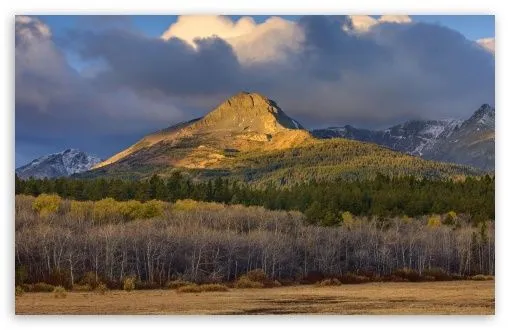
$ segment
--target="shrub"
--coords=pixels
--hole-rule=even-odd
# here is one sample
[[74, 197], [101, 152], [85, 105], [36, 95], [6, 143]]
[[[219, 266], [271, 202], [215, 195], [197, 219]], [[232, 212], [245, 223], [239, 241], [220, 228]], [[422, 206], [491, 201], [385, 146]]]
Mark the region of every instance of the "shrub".
[[278, 281], [274, 281], [280, 283], [280, 286], [290, 286], [298, 284], [299, 282], [298, 283], [295, 279], [289, 278], [283, 278]]
[[430, 228], [436, 228], [441, 226], [441, 219], [439, 215], [433, 215], [428, 218], [427, 226]]
[[103, 283], [99, 283], [96, 288], [96, 292], [97, 292], [102, 295], [106, 294], [108, 290], [108, 287]]
[[55, 194], [41, 194], [35, 199], [31, 207], [41, 215], [41, 216], [46, 217], [57, 212], [59, 210], [61, 202], [61, 197]]
[[15, 296], [22, 296], [24, 293], [25, 292], [21, 286], [16, 286], [15, 289]]
[[74, 284], [72, 288], [73, 291], [84, 292], [92, 291], [94, 289], [88, 284], [82, 285], [78, 284]]
[[170, 289], [177, 289], [181, 287], [194, 284], [194, 283], [188, 281], [180, 280], [174, 280], [176, 281], [171, 281], [167, 283], [167, 288]]
[[90, 201], [78, 201], [72, 200], [70, 203], [70, 215], [74, 218], [78, 220], [84, 220], [88, 218], [89, 218], [90, 214], [93, 209], [93, 207], [94, 203]]
[[173, 205], [173, 209], [177, 211], [188, 211], [193, 210], [198, 208], [199, 202], [189, 199], [186, 199], [182, 200], [177, 200]]
[[245, 276], [251, 281], [263, 283], [267, 281], [269, 279], [268, 278], [265, 272], [261, 269], [256, 269], [254, 270], [247, 272]]
[[202, 292], [202, 288], [196, 284], [189, 284], [191, 285], [186, 285], [178, 288], [176, 291], [182, 293], [197, 293]]
[[205, 292], [223, 292], [228, 291], [228, 287], [224, 285], [220, 284], [205, 284], [200, 286], [200, 289]]
[[35, 286], [32, 284], [22, 284], [20, 285], [19, 285], [24, 292], [34, 292], [33, 287]]
[[142, 218], [146, 218], [148, 219], [160, 216], [162, 215], [166, 205], [166, 203], [162, 201], [156, 200], [152, 200], [145, 202], [143, 205], [143, 211]]
[[370, 278], [366, 276], [354, 274], [352, 273], [348, 273], [339, 277], [339, 281], [344, 284], [360, 284], [370, 282]]
[[409, 282], [409, 280], [397, 275], [391, 274], [392, 275], [384, 276], [382, 279], [382, 281], [387, 282]]
[[246, 275], [244, 275], [240, 277], [235, 284], [235, 287], [238, 288], [262, 288], [264, 287], [263, 283], [255, 281], [250, 280]]
[[123, 290], [129, 292], [135, 289], [136, 285], [135, 286], [136, 280], [134, 277], [126, 277], [123, 282]]
[[458, 217], [457, 214], [453, 211], [449, 211], [451, 212], [448, 212], [444, 221], [444, 224], [452, 226], [452, 225], [456, 225]]
[[98, 201], [94, 203], [93, 213], [93, 217], [95, 222], [102, 221], [108, 221], [115, 217], [120, 215], [119, 210], [119, 203], [112, 198], [106, 198]]
[[16, 267], [15, 274], [15, 282], [17, 285], [21, 285], [26, 281], [28, 277], [28, 273], [27, 268], [26, 266], [19, 266], [21, 267]]
[[304, 284], [313, 284], [322, 281], [325, 277], [323, 273], [318, 271], [311, 271], [306, 274], [306, 276], [302, 279], [301, 283]]
[[473, 276], [470, 278], [471, 280], [480, 281], [490, 280], [494, 280], [494, 276], [488, 275], [479, 274], [474, 276]]
[[350, 212], [346, 211], [341, 214], [341, 217], [343, 225], [350, 229], [351, 228], [354, 226], [355, 222], [355, 221], [352, 214]]
[[[434, 282], [435, 281], [448, 281], [452, 280], [452, 277], [443, 270], [444, 269], [438, 268], [432, 268], [424, 271], [423, 274], [426, 277], [433, 277]], [[424, 280], [430, 280], [425, 278], [424, 278]]]
[[143, 211], [142, 209], [143, 207], [141, 202], [134, 200], [128, 200], [130, 201], [123, 202], [119, 202], [119, 210], [120, 214], [124, 217], [124, 220], [133, 220], [142, 217]]
[[451, 276], [453, 281], [454, 280], [466, 280], [466, 276], [464, 275], [457, 274], [453, 274]]
[[399, 269], [396, 269], [393, 273], [393, 275], [400, 277], [407, 280], [411, 282], [417, 282], [422, 280], [422, 278], [418, 272], [409, 268], [403, 268]]
[[98, 285], [98, 281], [96, 280], [96, 276], [95, 272], [89, 272], [85, 273], [79, 282], [79, 284], [84, 285], [89, 285], [93, 290]]
[[342, 284], [341, 281], [335, 278], [328, 278], [330, 279], [326, 279], [318, 283], [317, 285], [321, 287], [328, 286], [339, 286]]
[[32, 290], [34, 292], [53, 292], [53, 291], [55, 288], [55, 286], [42, 282], [40, 282], [33, 285]]
[[201, 202], [190, 199], [186, 199], [182, 200], [178, 200], [173, 204], [172, 209], [176, 211], [184, 211], [199, 210], [204, 210], [215, 211], [224, 209], [225, 207], [224, 205], [220, 203], [210, 202]]
[[135, 285], [137, 290], [150, 290], [157, 289], [161, 288], [160, 284], [155, 282], [143, 282], [139, 281], [135, 283]]
[[67, 297], [67, 293], [64, 287], [60, 286], [56, 286], [53, 291], [55, 299], [56, 298], [65, 298]]
[[273, 281], [268, 284], [268, 286], [273, 287], [281, 287], [282, 285], [282, 283], [280, 281], [276, 280]]

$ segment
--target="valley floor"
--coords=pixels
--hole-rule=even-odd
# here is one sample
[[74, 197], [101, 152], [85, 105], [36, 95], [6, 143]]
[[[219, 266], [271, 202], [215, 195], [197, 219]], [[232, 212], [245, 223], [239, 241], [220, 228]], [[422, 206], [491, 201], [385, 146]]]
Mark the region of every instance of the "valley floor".
[[332, 287], [317, 287], [309, 285], [295, 286], [266, 289], [232, 289], [226, 292], [178, 293], [173, 290], [143, 290], [130, 292], [112, 291], [104, 295], [91, 292], [69, 292], [66, 298], [55, 298], [52, 293], [28, 293], [16, 298], [15, 314], [175, 314], [362, 314], [440, 314], [493, 315], [495, 311], [495, 281], [453, 281], [447, 282], [398, 283], [373, 283]]

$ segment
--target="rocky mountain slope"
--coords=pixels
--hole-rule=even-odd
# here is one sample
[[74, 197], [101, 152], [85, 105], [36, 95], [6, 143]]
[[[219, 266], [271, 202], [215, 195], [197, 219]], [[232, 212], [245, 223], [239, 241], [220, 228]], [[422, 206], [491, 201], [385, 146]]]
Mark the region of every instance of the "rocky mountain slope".
[[488, 105], [482, 105], [469, 119], [465, 121], [449, 134], [441, 137], [434, 146], [423, 156], [426, 158], [462, 164], [466, 164], [486, 170], [495, 170], [495, 109]]
[[220, 162], [229, 154], [251, 151], [273, 150], [300, 145], [313, 138], [300, 124], [286, 115], [275, 102], [259, 94], [242, 92], [225, 101], [204, 117], [170, 127], [145, 137], [137, 143], [94, 167], [96, 169], [112, 164], [116, 166], [133, 165], [168, 165], [187, 168], [208, 168]]
[[478, 167], [484, 170], [494, 170], [495, 140], [495, 109], [485, 103], [468, 119], [464, 121], [458, 120], [416, 120], [393, 126], [385, 130], [372, 130], [356, 128], [349, 125], [342, 127], [334, 127], [313, 130], [312, 134], [319, 138], [335, 138], [340, 137], [355, 140], [369, 142], [388, 147], [394, 150], [422, 157], [426, 159], [450, 162]]
[[389, 175], [412, 175], [434, 177], [442, 177], [480, 173], [476, 170], [468, 167], [449, 164], [432, 162], [390, 150], [376, 145], [343, 139], [324, 140], [315, 138], [296, 121], [286, 115], [275, 102], [260, 94], [241, 92], [225, 101], [204, 117], [170, 127], [145, 137], [135, 144], [95, 166], [93, 170], [80, 175], [82, 177], [108, 176], [127, 178], [147, 177], [155, 173], [165, 176], [176, 170], [182, 171], [198, 179], [204, 179], [220, 176], [226, 176], [247, 182], [289, 184], [311, 180], [328, 180], [340, 177], [353, 179], [371, 177], [381, 173]]
[[73, 175], [72, 174], [84, 172], [90, 170], [95, 165], [102, 161], [97, 157], [75, 149], [68, 149], [61, 152], [43, 156], [32, 161], [28, 164], [17, 168], [15, 172], [19, 177], [24, 179], [29, 177], [40, 178], [50, 178]]

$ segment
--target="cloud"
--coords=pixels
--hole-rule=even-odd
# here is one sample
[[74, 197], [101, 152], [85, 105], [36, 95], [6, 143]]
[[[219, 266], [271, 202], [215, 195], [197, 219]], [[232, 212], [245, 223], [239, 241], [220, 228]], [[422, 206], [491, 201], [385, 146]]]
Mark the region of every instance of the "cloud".
[[[49, 27], [35, 17], [17, 16], [15, 22], [15, 99], [16, 165], [30, 157], [34, 158], [46, 152], [53, 152], [69, 147], [75, 147], [95, 152], [104, 157], [133, 142], [149, 130], [160, 129], [162, 121], [172, 122], [185, 119], [182, 112], [168, 96], [163, 94], [144, 97], [132, 89], [118, 85], [114, 88], [106, 89], [95, 80], [81, 75], [69, 65], [62, 51], [54, 44]], [[106, 136], [115, 137], [116, 147], [104, 149]], [[33, 152], [40, 149], [40, 153]]]
[[[151, 38], [125, 28], [80, 29], [68, 34], [68, 41], [57, 47], [51, 39], [51, 31], [32, 18], [16, 21], [16, 31], [23, 31], [19, 40], [30, 40], [16, 45], [16, 139], [34, 141], [39, 137], [85, 144], [102, 157], [121, 149], [138, 137], [182, 120], [187, 120], [204, 114], [212, 109], [225, 98], [241, 90], [261, 92], [278, 102], [285, 111], [308, 127], [350, 124], [368, 127], [383, 127], [409, 119], [424, 118], [467, 118], [482, 103], [494, 103], [494, 56], [461, 34], [446, 27], [430, 24], [410, 22], [406, 17], [384, 17], [306, 16], [294, 22], [275, 16], [259, 23], [248, 17], [235, 21], [228, 17], [181, 17], [159, 38]], [[77, 54], [82, 61], [101, 64], [79, 74], [69, 65], [61, 47]], [[110, 142], [108, 149], [101, 140]]]
[[295, 22], [278, 17], [271, 17], [263, 22], [258, 24], [250, 17], [242, 17], [238, 21], [234, 21], [230, 18], [225, 16], [180, 16], [178, 20], [167, 29], [162, 35], [162, 39], [178, 38], [182, 40], [196, 48], [198, 40], [201, 38], [218, 37], [226, 41], [233, 49], [240, 63], [247, 65], [254, 62], [277, 61], [282, 61], [286, 59], [285, 54], [290, 50], [297, 50], [303, 40], [303, 34]]
[[488, 51], [493, 54], [495, 54], [495, 38], [484, 38], [476, 41], [478, 44]]
[[408, 15], [382, 15], [378, 20], [379, 23], [399, 23], [397, 24], [411, 23], [412, 20], [411, 19]]
[[357, 32], [367, 32], [373, 27], [379, 24], [388, 23], [403, 24], [407, 24], [412, 22], [412, 20], [409, 16], [405, 15], [384, 15], [377, 19], [371, 16], [367, 15], [352, 15], [348, 17], [350, 17], [352, 24], [353, 30]]

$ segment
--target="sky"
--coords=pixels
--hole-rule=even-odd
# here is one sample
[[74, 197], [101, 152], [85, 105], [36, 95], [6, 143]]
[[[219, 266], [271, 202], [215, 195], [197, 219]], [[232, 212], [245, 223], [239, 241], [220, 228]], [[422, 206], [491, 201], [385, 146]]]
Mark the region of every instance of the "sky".
[[495, 93], [494, 16], [251, 16], [15, 16], [15, 155], [17, 167], [46, 154], [74, 147], [106, 159], [151, 132], [204, 115], [225, 99], [241, 90], [259, 92], [275, 100], [284, 111], [308, 128], [351, 125], [369, 128], [384, 128], [411, 119], [466, 119], [483, 103], [494, 104]]

